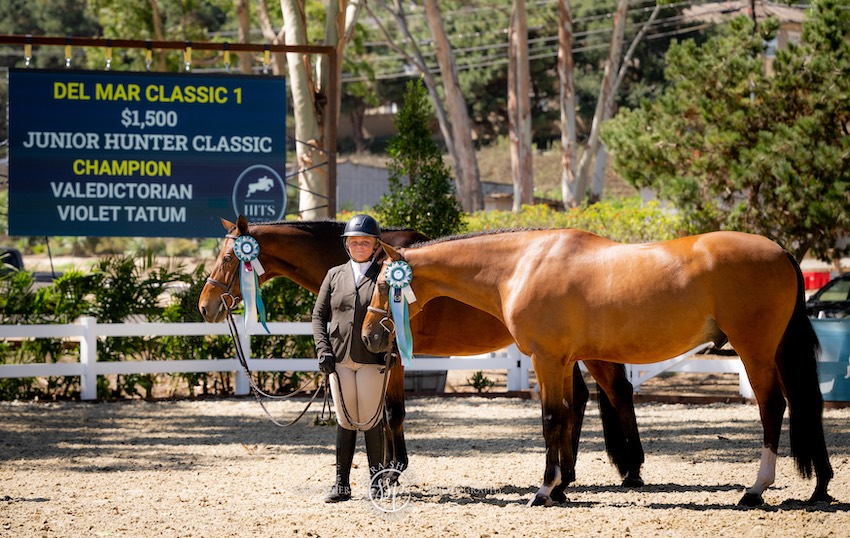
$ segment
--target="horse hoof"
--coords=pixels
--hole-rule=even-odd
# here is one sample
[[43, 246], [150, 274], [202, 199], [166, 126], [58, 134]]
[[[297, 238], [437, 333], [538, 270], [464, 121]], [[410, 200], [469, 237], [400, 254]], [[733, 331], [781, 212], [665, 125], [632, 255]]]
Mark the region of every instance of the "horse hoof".
[[836, 500], [830, 495], [825, 492], [820, 492], [816, 491], [810, 498], [807, 502], [807, 504], [813, 504], [821, 502], [830, 503]]
[[534, 498], [530, 501], [527, 506], [531, 507], [536, 506], [542, 506], [549, 507], [554, 505], [552, 500], [549, 496], [538, 494], [536, 494]]
[[564, 490], [553, 490], [550, 496], [551, 500], [555, 503], [562, 504], [568, 502], [568, 499], [565, 494]]
[[623, 480], [622, 487], [629, 488], [639, 488], [644, 486], [645, 484], [642, 478], [639, 477], [633, 478], [627, 475]]
[[741, 499], [738, 503], [739, 506], [755, 507], [764, 504], [763, 497], [759, 494], [751, 493], [747, 492]]

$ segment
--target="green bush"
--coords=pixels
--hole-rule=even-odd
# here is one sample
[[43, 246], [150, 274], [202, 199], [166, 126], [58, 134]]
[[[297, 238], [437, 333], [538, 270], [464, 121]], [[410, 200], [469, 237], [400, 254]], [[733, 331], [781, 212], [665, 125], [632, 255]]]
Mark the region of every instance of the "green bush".
[[684, 228], [683, 220], [676, 214], [666, 211], [656, 202], [642, 203], [640, 198], [633, 198], [605, 201], [565, 211], [556, 211], [545, 205], [523, 206], [519, 212], [505, 211], [480, 211], [466, 217], [466, 227], [470, 232], [479, 231], [521, 228], [571, 228], [584, 230], [620, 242], [635, 243], [668, 240], [687, 234], [688, 230]]

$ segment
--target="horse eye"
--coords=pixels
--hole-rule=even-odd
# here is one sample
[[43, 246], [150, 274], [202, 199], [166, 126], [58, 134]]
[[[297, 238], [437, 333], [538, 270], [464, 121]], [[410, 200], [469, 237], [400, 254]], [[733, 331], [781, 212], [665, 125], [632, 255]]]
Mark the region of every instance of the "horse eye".
[[378, 289], [380, 294], [384, 294], [384, 295], [388, 294], [389, 290], [389, 285], [385, 282], [380, 282], [382, 283], [378, 283]]
[[228, 254], [224, 256], [223, 261], [227, 263], [229, 263], [232, 259], [232, 255]]

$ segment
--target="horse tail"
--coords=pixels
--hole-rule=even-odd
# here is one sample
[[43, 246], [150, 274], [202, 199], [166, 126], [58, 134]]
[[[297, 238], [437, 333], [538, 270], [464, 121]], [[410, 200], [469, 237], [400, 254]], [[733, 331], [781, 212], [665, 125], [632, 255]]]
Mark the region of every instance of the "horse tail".
[[811, 478], [814, 464], [815, 472], [831, 474], [825, 442], [822, 417], [823, 411], [823, 399], [820, 391], [817, 369], [817, 361], [820, 354], [820, 343], [805, 308], [804, 278], [798, 263], [791, 255], [786, 253], [797, 274], [797, 297], [795, 307], [776, 353], [776, 363], [788, 403], [790, 419], [790, 450], [800, 474], [806, 478]]
[[616, 467], [621, 477], [625, 477], [630, 469], [631, 463], [628, 458], [627, 443], [619, 415], [604, 390], [599, 390], [597, 394], [597, 402], [601, 417], [603, 428], [603, 433], [606, 451], [612, 464]]

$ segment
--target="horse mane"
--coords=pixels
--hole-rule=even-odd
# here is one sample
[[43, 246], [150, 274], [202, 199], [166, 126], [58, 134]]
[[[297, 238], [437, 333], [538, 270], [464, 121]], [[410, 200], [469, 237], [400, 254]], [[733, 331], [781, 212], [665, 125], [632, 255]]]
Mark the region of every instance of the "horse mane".
[[[341, 229], [345, 227], [345, 222], [332, 219], [321, 219], [317, 220], [285, 220], [261, 222], [249, 222], [249, 226], [290, 226], [294, 228], [310, 231], [323, 230], [336, 227]], [[414, 231], [407, 228], [391, 227], [385, 227], [381, 226], [382, 231], [392, 232], [401, 231]]]
[[463, 233], [420, 242], [414, 244], [409, 247], [413, 249], [441, 243], [485, 236], [504, 233], [510, 233], [532, 231], [542, 230], [547, 228], [500, 228], [489, 230]]

